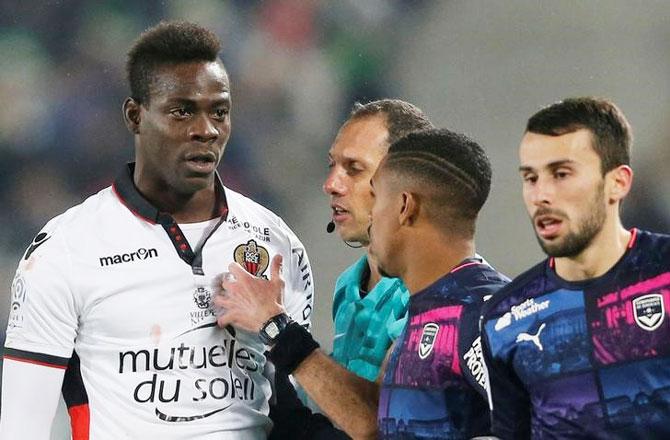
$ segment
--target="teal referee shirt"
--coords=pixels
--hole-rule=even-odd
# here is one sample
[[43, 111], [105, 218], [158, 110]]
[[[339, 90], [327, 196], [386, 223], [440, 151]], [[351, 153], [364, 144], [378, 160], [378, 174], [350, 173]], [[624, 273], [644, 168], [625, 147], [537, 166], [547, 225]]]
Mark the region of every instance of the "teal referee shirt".
[[335, 286], [333, 306], [334, 336], [332, 357], [344, 367], [360, 376], [372, 381], [376, 379], [390, 345], [400, 334], [406, 323], [409, 293], [400, 279], [383, 277], [372, 290], [361, 298], [361, 280], [367, 277], [368, 265], [366, 256], [363, 256], [339, 276]]

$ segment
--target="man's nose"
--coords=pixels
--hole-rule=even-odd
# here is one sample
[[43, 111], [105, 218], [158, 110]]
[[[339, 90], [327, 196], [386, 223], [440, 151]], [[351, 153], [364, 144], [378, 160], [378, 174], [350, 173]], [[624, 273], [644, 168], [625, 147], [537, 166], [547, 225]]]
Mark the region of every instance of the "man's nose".
[[323, 184], [322, 188], [324, 192], [328, 195], [341, 195], [345, 192], [346, 188], [341, 174], [337, 168], [333, 167], [330, 171], [326, 179]]
[[530, 199], [533, 204], [537, 206], [545, 205], [549, 205], [552, 201], [555, 194], [555, 188], [552, 184], [542, 177], [538, 177], [538, 179], [535, 184], [530, 190]]
[[202, 142], [208, 142], [217, 138], [220, 134], [219, 130], [213, 122], [207, 115], [202, 114], [195, 117], [190, 127], [189, 137], [194, 140]]

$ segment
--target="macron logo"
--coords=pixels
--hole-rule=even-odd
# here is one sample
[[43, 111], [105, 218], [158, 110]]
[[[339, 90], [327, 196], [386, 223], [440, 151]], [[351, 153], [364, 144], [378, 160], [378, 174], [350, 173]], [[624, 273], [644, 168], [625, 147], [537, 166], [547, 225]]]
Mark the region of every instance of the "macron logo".
[[113, 255], [113, 256], [100, 257], [99, 260], [101, 267], [104, 267], [122, 263], [138, 261], [145, 260], [149, 258], [153, 258], [158, 256], [158, 251], [154, 248], [149, 249], [141, 248], [136, 251], [129, 253]]

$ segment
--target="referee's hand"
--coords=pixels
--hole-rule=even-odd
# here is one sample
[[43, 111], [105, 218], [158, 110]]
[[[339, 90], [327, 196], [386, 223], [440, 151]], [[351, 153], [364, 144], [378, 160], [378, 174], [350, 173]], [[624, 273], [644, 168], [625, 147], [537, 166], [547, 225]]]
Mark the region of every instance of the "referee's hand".
[[230, 275], [225, 277], [221, 284], [223, 289], [214, 299], [214, 304], [223, 310], [216, 321], [221, 328], [230, 325], [249, 332], [258, 333], [264, 323], [277, 314], [285, 313], [282, 301], [283, 296], [284, 282], [280, 275], [282, 266], [282, 255], [276, 255], [271, 261], [271, 279], [267, 280], [251, 275], [237, 263], [230, 263], [229, 268]]

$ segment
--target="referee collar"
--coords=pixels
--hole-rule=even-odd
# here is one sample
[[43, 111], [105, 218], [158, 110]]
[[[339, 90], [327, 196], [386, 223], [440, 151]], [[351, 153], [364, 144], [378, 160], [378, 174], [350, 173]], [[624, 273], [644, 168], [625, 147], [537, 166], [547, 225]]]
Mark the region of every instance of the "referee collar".
[[[112, 186], [113, 190], [123, 204], [135, 215], [148, 222], [153, 224], [170, 225], [175, 223], [173, 218], [170, 213], [160, 211], [153, 205], [139, 192], [134, 183], [133, 179], [135, 163], [131, 162], [126, 165], [122, 171], [117, 177]], [[219, 216], [226, 220], [229, 211], [225, 193], [225, 189], [222, 183], [218, 172], [215, 172], [215, 179], [216, 207]]]

